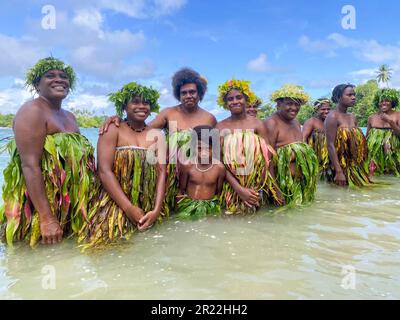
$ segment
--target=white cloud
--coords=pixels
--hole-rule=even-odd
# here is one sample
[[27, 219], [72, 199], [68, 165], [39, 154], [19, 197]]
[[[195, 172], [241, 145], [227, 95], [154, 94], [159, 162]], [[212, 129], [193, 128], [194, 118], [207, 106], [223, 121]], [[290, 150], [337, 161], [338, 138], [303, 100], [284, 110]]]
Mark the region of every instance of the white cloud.
[[329, 57], [335, 56], [335, 52], [334, 51], [335, 47], [334, 42], [330, 41], [322, 40], [312, 40], [308, 37], [304, 35], [299, 38], [298, 42], [301, 48], [303, 48], [305, 51], [314, 53], [317, 52], [325, 52]]
[[377, 63], [382, 63], [392, 61], [400, 61], [400, 46], [387, 45], [383, 45], [374, 40], [366, 41], [362, 42], [359, 46], [360, 51], [359, 53], [363, 59], [369, 61]]
[[40, 58], [43, 57], [44, 51], [37, 43], [37, 42], [31, 39], [25, 39], [15, 38], [0, 34], [0, 76], [22, 76], [30, 66]]
[[[66, 99], [63, 104], [63, 108], [70, 109], [86, 110], [98, 114], [114, 114], [114, 108], [108, 100], [107, 95], [98, 95], [85, 92], [72, 92]], [[21, 79], [14, 79], [14, 85], [10, 88], [0, 90], [0, 112], [3, 114], [13, 113], [14, 114], [17, 112], [21, 105], [37, 96], [27, 90], [24, 86], [24, 81]]]
[[279, 47], [274, 50], [275, 59], [280, 59], [282, 55], [288, 52], [289, 51], [288, 46], [289, 45], [285, 44]]
[[158, 16], [167, 15], [171, 14], [175, 12], [181, 8], [186, 4], [186, 0], [156, 0], [154, 1], [155, 11], [155, 15]]
[[[351, 76], [354, 82], [359, 82], [364, 83], [372, 79], [376, 79], [377, 73], [377, 68], [374, 69], [372, 68], [368, 69], [362, 69], [350, 72], [349, 71], [349, 76]], [[389, 82], [389, 86], [393, 87], [400, 88], [400, 62], [398, 62], [392, 65], [391, 64], [392, 73], [392, 77], [390, 81]], [[386, 84], [379, 84], [382, 86], [386, 86]]]
[[124, 14], [130, 17], [142, 19], [146, 18], [163, 16], [172, 14], [182, 8], [186, 4], [187, 0], [101, 0], [96, 3], [97, 7], [101, 9], [106, 9], [114, 11], [118, 13]]
[[103, 114], [101, 113], [111, 114], [114, 108], [110, 102], [108, 101], [108, 97], [105, 95], [96, 95], [85, 93], [80, 94], [73, 94], [65, 101], [64, 106], [65, 108], [70, 110], [72, 109], [92, 112], [95, 114]]
[[400, 61], [400, 46], [380, 44], [377, 40], [358, 40], [347, 37], [337, 33], [333, 33], [328, 35], [325, 39], [319, 40], [312, 40], [308, 37], [304, 35], [299, 38], [298, 43], [305, 51], [314, 53], [323, 52], [330, 56], [336, 56], [339, 49], [353, 49], [356, 57], [362, 60], [376, 63], [393, 62]]
[[5, 89], [0, 91], [0, 113], [5, 114], [11, 113], [15, 114], [21, 105], [25, 103], [28, 100], [32, 98], [32, 94], [22, 86], [17, 83], [14, 87]]
[[353, 71], [349, 73], [349, 75], [357, 77], [358, 76], [364, 77], [365, 76], [370, 78], [374, 76], [376, 76], [376, 69], [360, 69], [362, 70]]
[[267, 72], [270, 71], [271, 68], [267, 60], [267, 58], [266, 54], [262, 53], [258, 56], [258, 57], [248, 62], [247, 67], [248, 70], [251, 71], [259, 73]]
[[75, 25], [88, 28], [98, 33], [99, 37], [102, 37], [103, 33], [101, 29], [102, 29], [102, 26], [104, 19], [101, 13], [97, 10], [93, 8], [89, 8], [91, 9], [81, 9], [77, 11], [72, 21]]
[[128, 64], [125, 60], [133, 56], [138, 51], [144, 47], [146, 40], [145, 36], [143, 32], [133, 33], [127, 30], [118, 30], [111, 32], [104, 32], [102, 39], [94, 39], [85, 45], [71, 49], [71, 64], [75, 66], [84, 72], [95, 76], [110, 80], [114, 80], [121, 77], [126, 78], [132, 77], [137, 78], [142, 78], [152, 76], [155, 70], [155, 65], [151, 62], [147, 61], [143, 62], [139, 65], [132, 64]]

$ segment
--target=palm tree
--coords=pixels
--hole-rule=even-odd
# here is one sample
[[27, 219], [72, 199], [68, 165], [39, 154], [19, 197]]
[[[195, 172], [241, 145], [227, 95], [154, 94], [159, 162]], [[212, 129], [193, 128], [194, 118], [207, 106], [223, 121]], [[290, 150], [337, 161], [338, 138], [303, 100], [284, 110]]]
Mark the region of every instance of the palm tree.
[[377, 76], [376, 77], [378, 82], [381, 83], [386, 83], [388, 87], [388, 82], [389, 82], [392, 76], [392, 70], [388, 65], [384, 64], [379, 67], [378, 71], [376, 71]]

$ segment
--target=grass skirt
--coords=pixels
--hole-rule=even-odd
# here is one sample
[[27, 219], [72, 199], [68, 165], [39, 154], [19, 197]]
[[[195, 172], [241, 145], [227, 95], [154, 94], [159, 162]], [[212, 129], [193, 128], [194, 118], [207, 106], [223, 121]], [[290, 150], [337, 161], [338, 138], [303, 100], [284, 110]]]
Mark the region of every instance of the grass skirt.
[[370, 173], [378, 175], [385, 174], [392, 174], [398, 177], [400, 176], [400, 137], [394, 134], [391, 129], [383, 129], [371, 128], [367, 137], [368, 151], [368, 161]]
[[175, 215], [177, 218], [184, 219], [190, 219], [194, 220], [203, 218], [210, 215], [221, 215], [221, 209], [218, 197], [215, 197], [209, 200], [196, 200], [192, 199], [185, 195], [178, 201], [177, 205], [177, 209]]
[[[278, 149], [277, 175], [277, 179], [286, 201], [286, 205], [291, 206], [307, 203], [313, 201], [315, 197], [318, 168], [318, 160], [316, 155], [312, 148], [308, 144], [299, 142], [286, 145]], [[295, 172], [293, 176], [291, 173], [291, 163], [294, 163], [295, 167]]]
[[337, 152], [339, 163], [347, 180], [348, 185], [357, 187], [366, 186], [372, 184], [367, 169], [367, 161], [368, 149], [365, 137], [359, 128], [354, 128], [350, 129], [346, 128], [338, 128], [336, 137], [335, 146]]
[[[132, 204], [141, 208], [145, 213], [152, 210], [154, 206], [156, 196], [157, 170], [157, 165], [153, 164], [146, 160], [147, 149], [125, 148], [120, 148], [115, 153], [114, 164], [113, 171], [124, 193], [130, 200]], [[90, 208], [88, 216], [88, 221], [83, 227], [80, 233], [79, 242], [84, 243], [83, 250], [94, 247], [98, 247], [109, 244], [119, 239], [127, 239], [138, 229], [131, 222], [120, 207], [116, 203], [102, 187], [99, 187], [94, 198], [90, 204]], [[162, 220], [162, 213], [158, 218]]]
[[326, 136], [324, 132], [314, 130], [311, 134], [307, 142], [311, 146], [315, 153], [318, 159], [319, 163], [319, 169], [320, 179], [322, 180], [333, 181], [332, 171], [330, 165]]
[[[78, 233], [87, 216], [88, 204], [93, 195], [96, 184], [94, 150], [89, 141], [83, 136], [77, 133], [58, 133], [46, 136], [41, 163], [41, 168], [47, 196], [52, 212], [59, 222], [65, 236], [70, 236]], [[22, 170], [20, 157], [17, 150], [15, 140], [11, 140], [6, 146], [11, 158], [9, 163], [4, 172], [3, 198], [4, 204], [0, 214], [0, 219], [5, 229], [6, 242], [10, 245], [15, 241], [27, 241], [32, 247], [37, 244], [41, 237], [39, 214], [34, 208], [26, 188], [25, 181]]]
[[[224, 137], [222, 149], [223, 153], [223, 161], [227, 170], [229, 170], [236, 178], [241, 186], [255, 190], [260, 194], [262, 200], [260, 205], [273, 204], [281, 205], [281, 203], [277, 196], [277, 192], [279, 188], [275, 180], [271, 175], [269, 168], [270, 161], [273, 161], [269, 153], [276, 154], [272, 147], [266, 144], [266, 141], [252, 131], [242, 131], [232, 133]], [[223, 190], [219, 200], [226, 205], [226, 214], [242, 214], [253, 213], [259, 208], [255, 207], [247, 207], [228, 182], [224, 182]]]

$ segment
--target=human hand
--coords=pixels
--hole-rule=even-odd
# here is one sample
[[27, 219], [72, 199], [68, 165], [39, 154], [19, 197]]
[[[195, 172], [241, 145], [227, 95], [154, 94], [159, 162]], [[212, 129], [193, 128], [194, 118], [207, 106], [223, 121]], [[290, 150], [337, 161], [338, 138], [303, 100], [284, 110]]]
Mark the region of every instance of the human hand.
[[62, 231], [59, 221], [53, 216], [51, 215], [43, 220], [43, 217], [40, 221], [40, 228], [42, 239], [42, 244], [55, 244], [61, 242], [63, 233], [63, 229]]
[[245, 204], [246, 205], [249, 207], [259, 206], [259, 202], [260, 200], [258, 192], [257, 192], [254, 190], [247, 188], [242, 187], [239, 191], [238, 194], [239, 196]]
[[99, 129], [99, 135], [101, 135], [108, 131], [110, 124], [114, 123], [116, 127], [119, 127], [121, 120], [121, 118], [117, 116], [111, 116], [106, 119]]
[[344, 171], [340, 171], [336, 172], [334, 180], [335, 184], [336, 184], [340, 186], [345, 186], [347, 185], [347, 181], [345, 176], [343, 172]]
[[136, 225], [139, 224], [140, 219], [143, 218], [144, 214], [144, 211], [140, 208], [136, 206], [132, 205], [127, 209], [126, 213], [129, 219], [132, 223]]
[[156, 220], [159, 214], [159, 212], [152, 210], [154, 211], [150, 211], [143, 216], [140, 220], [138, 224], [138, 230], [140, 231], [144, 231], [151, 228]]

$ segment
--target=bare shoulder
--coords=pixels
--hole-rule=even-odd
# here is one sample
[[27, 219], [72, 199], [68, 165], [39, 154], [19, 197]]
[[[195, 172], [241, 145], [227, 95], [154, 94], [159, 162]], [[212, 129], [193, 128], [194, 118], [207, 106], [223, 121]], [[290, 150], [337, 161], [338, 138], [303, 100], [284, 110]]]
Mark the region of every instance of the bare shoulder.
[[271, 115], [271, 116], [264, 120], [263, 122], [264, 126], [269, 134], [272, 135], [270, 134], [274, 135], [277, 131], [276, 131], [279, 126], [278, 125], [278, 120], [275, 115]]
[[352, 119], [356, 119], [356, 117], [354, 113], [348, 113]]
[[99, 139], [103, 140], [104, 138], [109, 139], [109, 138], [118, 137], [118, 135], [121, 129], [126, 125], [125, 122], [121, 122], [120, 127], [118, 127], [114, 124], [116, 123], [110, 123], [108, 130], [106, 131], [101, 135], [99, 135]]
[[230, 118], [227, 118], [221, 121], [216, 124], [216, 129], [220, 129], [218, 130], [224, 129], [228, 127], [229, 119]]
[[226, 169], [223, 163], [221, 162], [219, 162], [216, 164], [219, 174], [223, 175], [224, 173], [225, 175]]
[[327, 116], [325, 121], [327, 122], [336, 121], [338, 118], [338, 112], [335, 110], [331, 111], [333, 112], [329, 112], [328, 116]]
[[378, 115], [376, 113], [371, 115], [368, 117], [368, 122], [370, 122], [377, 118]]
[[293, 124], [299, 128], [301, 128], [301, 125], [298, 119], [294, 119], [293, 122]]
[[250, 121], [257, 127], [259, 127], [264, 126], [264, 122], [261, 120], [257, 118], [253, 119], [249, 119], [249, 121]]
[[189, 160], [188, 162], [184, 162], [179, 164], [179, 171], [182, 173], [188, 174], [191, 170], [192, 168], [193, 170], [194, 166]]
[[264, 125], [271, 126], [272, 126], [276, 125], [278, 121], [275, 114], [272, 115], [264, 120]]
[[200, 110], [202, 114], [203, 115], [216, 123], [217, 121], [214, 115], [210, 112], [202, 108], [200, 108]]
[[62, 109], [65, 115], [69, 118], [75, 121], [76, 121], [76, 116], [71, 112], [65, 109]]
[[162, 109], [159, 113], [158, 116], [162, 116], [167, 117], [169, 114], [178, 112], [178, 106], [170, 106], [172, 107], [167, 107]]
[[305, 121], [303, 127], [314, 127], [316, 119], [313, 117]]
[[249, 123], [250, 121], [251, 123], [257, 131], [261, 130], [261, 131], [265, 130], [265, 125], [263, 121], [257, 118], [255, 119], [249, 119]]
[[20, 121], [24, 121], [29, 120], [30, 125], [35, 124], [35, 126], [36, 126], [41, 123], [46, 124], [47, 119], [46, 114], [44, 108], [42, 108], [41, 104], [35, 99], [36, 100], [29, 101], [23, 104], [18, 110], [14, 119], [14, 124], [16, 124]]

